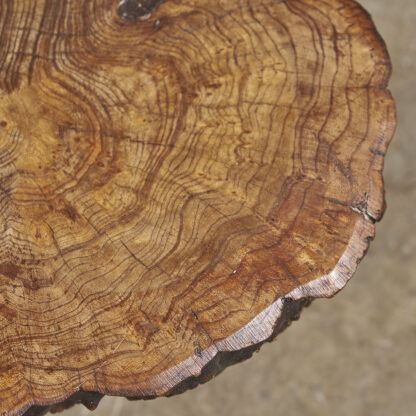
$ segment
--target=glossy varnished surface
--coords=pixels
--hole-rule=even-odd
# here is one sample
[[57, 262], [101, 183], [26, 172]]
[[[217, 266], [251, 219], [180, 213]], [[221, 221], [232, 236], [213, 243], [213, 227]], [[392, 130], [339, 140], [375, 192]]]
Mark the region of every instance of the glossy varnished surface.
[[[180, 391], [215, 374], [226, 365], [250, 355], [252, 347], [274, 336], [300, 309], [304, 298], [330, 296], [343, 287], [364, 253], [383, 210], [382, 160], [395, 125], [394, 104], [386, 88], [391, 66], [384, 45], [364, 11], [350, 0], [329, 2], [306, 0], [252, 3], [241, 1], [164, 1], [144, 20], [130, 21], [119, 16], [117, 1], [0, 1], [0, 213], [3, 226], [0, 236], [1, 320], [1, 412], [19, 413], [34, 404], [45, 405], [58, 402], [80, 389], [136, 397], [148, 397]], [[292, 313], [282, 313], [287, 297], [296, 302]]]

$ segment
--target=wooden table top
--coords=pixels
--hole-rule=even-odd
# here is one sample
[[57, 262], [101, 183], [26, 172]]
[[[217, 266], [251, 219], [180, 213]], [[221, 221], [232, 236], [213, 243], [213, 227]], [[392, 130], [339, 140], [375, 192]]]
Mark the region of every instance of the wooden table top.
[[347, 283], [365, 253], [384, 210], [383, 159], [396, 125], [395, 104], [387, 88], [391, 70], [389, 55], [368, 14], [353, 0], [258, 0], [142, 0], [0, 0], [0, 329], [0, 413], [5, 415], [38, 414], [51, 406], [81, 401], [93, 408], [104, 394], [146, 398], [179, 393], [213, 377], [225, 367], [249, 357], [252, 353], [283, 330], [313, 298], [333, 296]]

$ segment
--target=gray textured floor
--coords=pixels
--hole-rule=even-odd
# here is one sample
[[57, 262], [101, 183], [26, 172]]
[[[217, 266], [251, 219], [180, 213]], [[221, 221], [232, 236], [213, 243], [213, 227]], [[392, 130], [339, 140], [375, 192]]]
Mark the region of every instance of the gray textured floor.
[[[249, 361], [230, 368], [214, 380], [180, 396], [145, 402], [129, 402], [124, 399], [105, 398], [93, 415], [188, 416], [238, 416], [327, 416], [409, 416], [416, 415], [416, 158], [416, 147], [414, 133], [416, 127], [416, 0], [361, 0], [362, 4], [370, 11], [380, 32], [387, 42], [394, 66], [394, 74], [390, 87], [398, 103], [399, 127], [387, 157], [385, 171], [388, 210], [383, 220], [377, 227], [377, 237], [356, 275], [347, 287], [332, 300], [319, 300], [303, 313], [302, 318], [281, 336], [277, 342], [267, 345]], [[65, 412], [65, 416], [86, 415], [91, 414], [81, 406]]]

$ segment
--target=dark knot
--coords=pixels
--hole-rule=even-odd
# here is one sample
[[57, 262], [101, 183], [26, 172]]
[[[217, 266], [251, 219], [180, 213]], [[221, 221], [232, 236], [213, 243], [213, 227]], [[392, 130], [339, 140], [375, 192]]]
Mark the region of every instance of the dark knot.
[[149, 18], [153, 12], [163, 0], [122, 0], [119, 5], [117, 9], [119, 16], [127, 20], [134, 22], [138, 20], [144, 20]]

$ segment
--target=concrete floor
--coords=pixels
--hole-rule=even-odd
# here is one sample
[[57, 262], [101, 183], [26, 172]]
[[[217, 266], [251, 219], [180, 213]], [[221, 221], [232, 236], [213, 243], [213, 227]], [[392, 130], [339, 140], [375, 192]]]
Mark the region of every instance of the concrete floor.
[[[385, 175], [388, 209], [383, 220], [377, 227], [377, 237], [356, 275], [347, 287], [332, 300], [317, 300], [288, 331], [282, 334], [277, 342], [266, 345], [251, 360], [228, 369], [214, 380], [180, 396], [152, 401], [130, 402], [121, 398], [105, 398], [93, 415], [130, 416], [194, 416], [270, 416], [327, 416], [416, 416], [416, 151], [414, 132], [416, 127], [416, 0], [361, 0], [362, 4], [370, 11], [381, 34], [387, 42], [394, 66], [394, 75], [390, 85], [398, 104], [399, 126], [386, 160]], [[91, 413], [82, 407], [76, 407], [64, 413], [65, 416], [86, 415]]]

